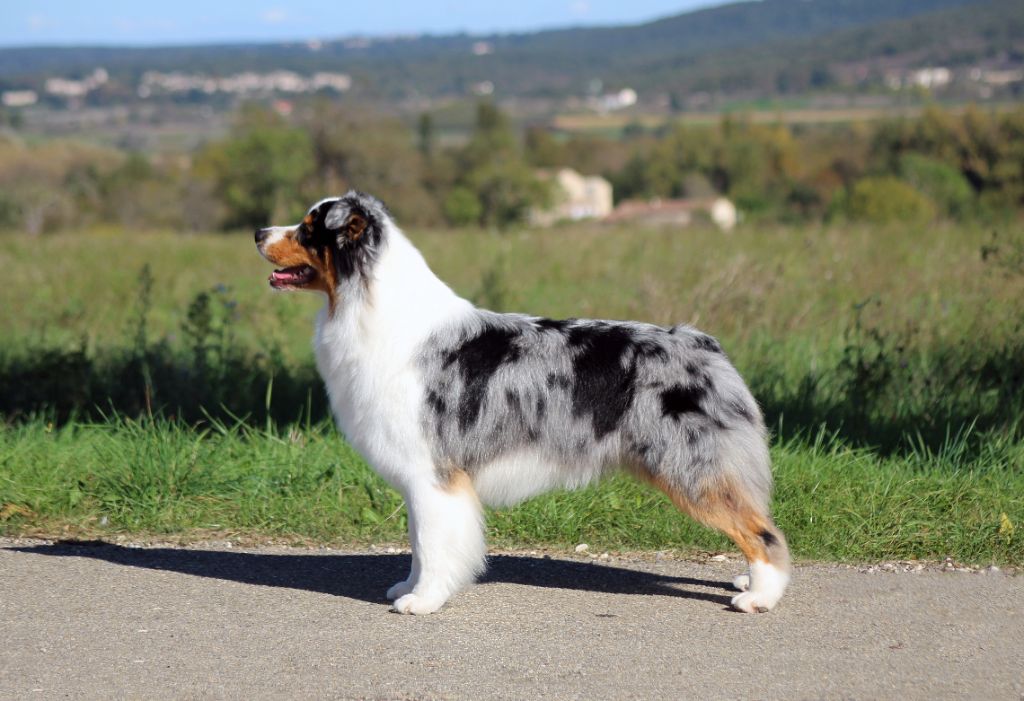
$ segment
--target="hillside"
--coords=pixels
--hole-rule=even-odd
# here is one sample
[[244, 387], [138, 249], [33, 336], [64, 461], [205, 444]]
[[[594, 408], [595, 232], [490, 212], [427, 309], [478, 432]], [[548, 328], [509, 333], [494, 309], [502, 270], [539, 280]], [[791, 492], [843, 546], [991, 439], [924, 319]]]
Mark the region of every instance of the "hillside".
[[39, 47], [0, 50], [0, 88], [40, 87], [46, 76], [78, 77], [102, 65], [111, 75], [110, 97], [128, 98], [145, 71], [167, 71], [219, 76], [246, 71], [290, 70], [305, 75], [318, 71], [343, 71], [355, 78], [353, 92], [386, 99], [469, 94], [481, 81], [489, 81], [500, 96], [559, 96], [584, 93], [593, 80], [600, 79], [606, 87], [632, 86], [641, 91], [755, 90], [761, 93], [787, 93], [843, 83], [842, 64], [910, 54], [914, 61], [956, 63], [1022, 53], [1024, 6], [1017, 0], [981, 2], [966, 0], [766, 0], [725, 5], [633, 26], [568, 29], [527, 34], [428, 36], [384, 39], [341, 39], [308, 43], [139, 48], [121, 47]]

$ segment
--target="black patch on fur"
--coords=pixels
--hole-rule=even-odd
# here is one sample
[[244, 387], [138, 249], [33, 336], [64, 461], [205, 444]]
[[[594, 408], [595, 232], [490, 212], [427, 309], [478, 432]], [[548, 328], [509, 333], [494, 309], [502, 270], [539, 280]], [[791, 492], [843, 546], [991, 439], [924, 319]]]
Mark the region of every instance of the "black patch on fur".
[[437, 416], [445, 413], [447, 408], [444, 399], [439, 395], [433, 391], [428, 391], [426, 399], [427, 403], [430, 408]]
[[696, 364], [692, 362], [688, 362], [685, 367], [687, 372], [692, 375], [695, 375], [700, 371]]
[[464, 432], [477, 422], [491, 378], [501, 366], [518, 361], [522, 351], [515, 342], [520, 335], [517, 330], [494, 327], [486, 327], [475, 336], [464, 342], [454, 350], [449, 352], [444, 363], [445, 368], [457, 362], [463, 382], [463, 388], [458, 405], [458, 422], [460, 429]]
[[703, 414], [704, 412], [699, 403], [707, 393], [706, 387], [699, 385], [683, 385], [677, 384], [660, 393], [663, 417], [669, 417], [677, 421], [685, 414]]
[[536, 401], [536, 415], [538, 420], [543, 420], [546, 414], [546, 398], [542, 395], [538, 395]]
[[686, 438], [688, 446], [696, 446], [700, 439], [701, 433], [699, 429], [693, 426], [686, 426]]
[[571, 328], [568, 338], [569, 346], [580, 351], [573, 357], [574, 382], [572, 388], [573, 415], [579, 417], [589, 414], [596, 438], [600, 439], [615, 430], [632, 403], [636, 389], [638, 344], [629, 329], [610, 325], [590, 324]]
[[549, 373], [546, 378], [546, 382], [549, 389], [553, 389], [556, 387], [560, 387], [563, 389], [569, 389], [572, 384], [571, 378], [566, 375], [553, 373]]
[[722, 354], [723, 350], [717, 340], [710, 336], [703, 334], [694, 335], [694, 346], [699, 349], [718, 354]]
[[544, 318], [536, 321], [534, 323], [537, 328], [543, 331], [554, 331], [563, 334], [575, 319], [561, 320]]
[[774, 534], [767, 530], [764, 530], [759, 533], [759, 536], [767, 547], [771, 547], [778, 544], [778, 540]]

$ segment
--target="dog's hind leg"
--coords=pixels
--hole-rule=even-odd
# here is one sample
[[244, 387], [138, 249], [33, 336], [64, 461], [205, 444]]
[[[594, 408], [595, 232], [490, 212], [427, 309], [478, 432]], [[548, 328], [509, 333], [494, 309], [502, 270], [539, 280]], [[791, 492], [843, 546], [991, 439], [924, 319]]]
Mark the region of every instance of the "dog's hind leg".
[[484, 538], [482, 509], [469, 476], [460, 469], [450, 472], [445, 483], [441, 485], [425, 480], [406, 488], [406, 500], [413, 526], [410, 530], [414, 572], [410, 576], [417, 575], [410, 591], [398, 597], [393, 604], [393, 609], [399, 613], [427, 614], [438, 610], [453, 594], [472, 583], [484, 569], [486, 550]]
[[782, 596], [789, 581], [789, 553], [785, 537], [772, 520], [766, 508], [762, 508], [733, 481], [726, 479], [707, 488], [694, 499], [662, 477], [654, 477], [651, 481], [668, 495], [676, 506], [700, 522], [723, 532], [735, 542], [749, 564], [749, 574], [737, 576], [733, 584], [743, 591], [732, 599], [733, 608], [747, 612], [762, 612], [772, 609]]
[[641, 475], [663, 490], [676, 506], [700, 522], [723, 532], [733, 540], [749, 562], [749, 574], [736, 577], [733, 584], [742, 591], [731, 600], [736, 609], [747, 612], [768, 611], [777, 604], [789, 582], [789, 552], [785, 538], [770, 516], [768, 502], [771, 481], [767, 450], [759, 440], [726, 443], [723, 450], [712, 451], [718, 455], [713, 467], [696, 479], [692, 470], [667, 468], [664, 464], [641, 471]]

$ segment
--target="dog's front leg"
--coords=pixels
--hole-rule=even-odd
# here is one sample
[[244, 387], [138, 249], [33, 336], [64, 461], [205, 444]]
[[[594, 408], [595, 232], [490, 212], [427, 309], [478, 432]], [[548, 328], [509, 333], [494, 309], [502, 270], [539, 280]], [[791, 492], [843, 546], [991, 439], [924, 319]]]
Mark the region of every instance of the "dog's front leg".
[[484, 540], [482, 510], [470, 479], [465, 472], [457, 470], [450, 473], [442, 484], [426, 479], [408, 487], [406, 491], [411, 526], [410, 533], [413, 556], [412, 589], [395, 600], [392, 608], [399, 613], [426, 614], [436, 611], [456, 592], [472, 583], [484, 568], [486, 549]]
[[406, 498], [408, 515], [407, 513], [409, 543], [413, 549], [411, 567], [410, 571], [406, 579], [395, 584], [388, 589], [386, 596], [389, 601], [393, 601], [411, 592], [415, 586], [419, 578], [420, 567], [419, 550], [415, 547], [416, 539], [416, 532], [414, 514], [412, 508], [408, 504], [409, 500]]

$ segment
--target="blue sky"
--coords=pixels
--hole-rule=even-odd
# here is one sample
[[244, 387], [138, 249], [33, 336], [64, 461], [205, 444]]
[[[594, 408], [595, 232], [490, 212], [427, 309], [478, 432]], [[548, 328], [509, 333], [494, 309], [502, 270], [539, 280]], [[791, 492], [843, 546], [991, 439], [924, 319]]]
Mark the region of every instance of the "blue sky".
[[414, 0], [377, 0], [318, 2], [307, 0], [252, 2], [241, 0], [172, 0], [165, 2], [98, 0], [36, 0], [32, 2], [0, 0], [0, 46], [51, 44], [118, 44], [149, 45], [165, 43], [201, 43], [215, 41], [266, 41], [363, 35], [376, 36], [392, 34], [519, 31], [566, 26], [635, 23], [724, 2], [719, 0], [520, 0], [510, 3], [464, 0], [441, 0], [437, 2], [418, 2]]

